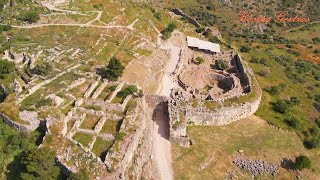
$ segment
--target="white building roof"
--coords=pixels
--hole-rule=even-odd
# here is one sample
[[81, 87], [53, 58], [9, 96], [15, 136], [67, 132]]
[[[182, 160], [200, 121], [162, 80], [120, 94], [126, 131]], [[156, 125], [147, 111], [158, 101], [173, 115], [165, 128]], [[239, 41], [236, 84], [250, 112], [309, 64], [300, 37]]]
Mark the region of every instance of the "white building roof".
[[215, 43], [207, 42], [209, 41], [204, 41], [194, 37], [187, 36], [187, 39], [188, 47], [193, 47], [197, 48], [201, 50], [206, 50], [217, 53], [221, 52], [220, 49], [220, 45]]

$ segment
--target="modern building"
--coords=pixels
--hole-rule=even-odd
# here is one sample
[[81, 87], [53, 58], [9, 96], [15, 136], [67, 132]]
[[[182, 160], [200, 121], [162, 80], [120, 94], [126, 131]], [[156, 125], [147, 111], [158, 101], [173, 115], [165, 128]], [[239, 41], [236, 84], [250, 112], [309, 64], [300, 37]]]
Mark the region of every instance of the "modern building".
[[196, 48], [196, 49], [205, 51], [213, 53], [218, 53], [222, 52], [220, 50], [220, 45], [215, 43], [213, 43], [206, 41], [198, 39], [198, 38], [187, 36], [187, 41], [188, 47], [192, 48]]

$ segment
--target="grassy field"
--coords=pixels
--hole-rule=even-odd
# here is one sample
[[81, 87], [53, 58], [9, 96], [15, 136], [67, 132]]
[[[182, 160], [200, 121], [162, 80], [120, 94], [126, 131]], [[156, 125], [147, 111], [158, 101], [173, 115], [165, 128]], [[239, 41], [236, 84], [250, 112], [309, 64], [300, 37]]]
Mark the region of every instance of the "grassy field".
[[92, 141], [92, 136], [87, 134], [81, 133], [76, 133], [73, 137], [73, 139], [77, 141], [83, 145], [86, 146]]
[[[175, 179], [226, 179], [230, 178], [230, 172], [234, 171], [236, 175], [236, 179], [250, 179], [250, 175], [246, 173], [241, 172], [232, 162], [235, 157], [239, 155], [238, 151], [243, 149], [245, 157], [252, 159], [260, 159], [280, 166], [281, 160], [285, 158], [292, 159], [301, 154], [309, 156], [313, 163], [311, 170], [304, 170], [299, 173], [303, 179], [320, 179], [320, 161], [317, 150], [306, 150], [303, 146], [301, 141], [295, 133], [283, 131], [269, 126], [265, 121], [255, 116], [253, 116], [229, 125], [220, 127], [200, 126], [196, 126], [188, 127], [187, 131], [190, 137], [196, 143], [189, 148], [184, 148], [174, 144], [172, 145], [173, 163], [174, 173]], [[280, 168], [280, 174], [275, 178], [280, 179], [294, 179], [297, 174], [296, 172], [290, 172], [283, 168]], [[204, 169], [200, 170], [200, 167], [207, 163], [209, 164]], [[272, 177], [268, 176], [264, 178], [270, 179]]]
[[92, 152], [96, 154], [96, 155], [102, 159], [104, 159], [107, 151], [110, 149], [113, 143], [112, 141], [107, 141], [100, 138], [97, 138], [92, 150]]
[[95, 130], [94, 129], [95, 127], [98, 122], [101, 118], [100, 116], [92, 115], [88, 116], [87, 116], [85, 120], [84, 120], [80, 126], [80, 128], [85, 129]]
[[116, 134], [121, 124], [121, 121], [119, 121], [107, 120], [101, 130], [100, 133], [112, 134]]

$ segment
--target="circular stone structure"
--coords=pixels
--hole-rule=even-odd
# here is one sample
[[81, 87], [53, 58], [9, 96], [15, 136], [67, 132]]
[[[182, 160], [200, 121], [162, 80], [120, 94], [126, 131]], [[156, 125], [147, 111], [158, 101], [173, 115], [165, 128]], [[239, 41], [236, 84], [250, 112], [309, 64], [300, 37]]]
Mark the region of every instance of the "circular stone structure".
[[184, 87], [185, 88], [192, 87], [190, 88], [196, 89], [203, 92], [204, 91], [208, 92], [210, 95], [214, 96], [218, 96], [231, 90], [234, 88], [234, 80], [232, 77], [218, 73], [203, 66], [193, 66], [183, 71], [179, 76], [179, 80]]

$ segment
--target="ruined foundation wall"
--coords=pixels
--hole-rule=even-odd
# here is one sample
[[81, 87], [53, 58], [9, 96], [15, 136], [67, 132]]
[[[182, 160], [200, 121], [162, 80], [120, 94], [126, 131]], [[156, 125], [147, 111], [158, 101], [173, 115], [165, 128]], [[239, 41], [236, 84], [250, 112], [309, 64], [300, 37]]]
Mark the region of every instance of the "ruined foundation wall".
[[192, 109], [191, 110], [186, 112], [186, 118], [190, 121], [194, 123], [194, 125], [216, 125], [216, 126], [229, 124], [233, 122], [250, 116], [254, 114], [258, 109], [261, 99], [261, 95], [258, 99], [252, 102], [248, 102], [233, 106], [223, 107], [220, 108], [210, 112], [206, 112], [196, 111]]
[[37, 129], [40, 123], [40, 121], [33, 123], [28, 124], [30, 125], [26, 125], [20, 124], [12, 120], [7, 116], [1, 112], [0, 111], [0, 116], [6, 124], [18, 130], [28, 132], [35, 131], [33, 130]]
[[197, 27], [200, 27], [201, 26], [200, 23], [198, 23], [195, 19], [190, 16], [186, 14], [180, 9], [175, 8], [171, 11], [174, 12], [176, 14], [184, 17], [187, 18], [188, 21], [192, 24]]

